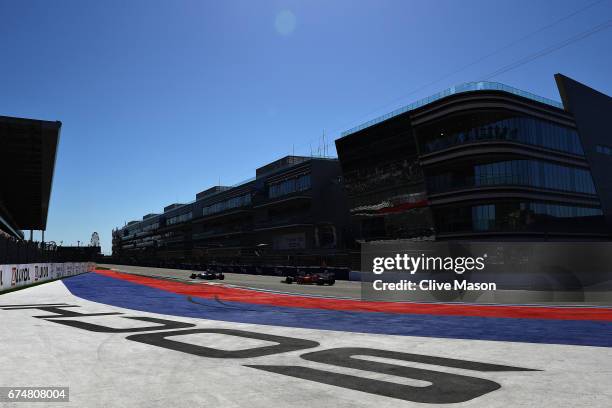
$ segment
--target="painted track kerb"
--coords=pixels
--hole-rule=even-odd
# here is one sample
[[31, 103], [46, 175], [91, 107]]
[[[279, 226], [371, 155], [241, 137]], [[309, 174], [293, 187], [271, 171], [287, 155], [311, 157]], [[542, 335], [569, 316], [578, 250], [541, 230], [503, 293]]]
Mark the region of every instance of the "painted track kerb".
[[435, 303], [397, 302], [371, 302], [352, 299], [346, 299], [315, 297], [273, 292], [265, 292], [227, 286], [206, 284], [192, 285], [179, 282], [167, 281], [112, 271], [101, 270], [95, 272], [102, 275], [172, 292], [196, 297], [209, 298], [217, 297], [222, 300], [256, 304], [317, 309], [391, 313], [464, 316], [527, 318], [568, 320], [589, 320], [612, 321], [612, 308], [551, 307], [539, 307], [504, 305], [476, 305]]
[[217, 285], [191, 285], [105, 271], [98, 272], [66, 281], [67, 288], [76, 296], [93, 301], [130, 309], [176, 316], [202, 318], [220, 321], [313, 329], [409, 336], [578, 345], [606, 347], [612, 346], [612, 323], [605, 309], [580, 309], [576, 310], [516, 307], [472, 307], [464, 305], [414, 304], [384, 304], [376, 302], [362, 302], [290, 296], [255, 292], [242, 289], [227, 288]]

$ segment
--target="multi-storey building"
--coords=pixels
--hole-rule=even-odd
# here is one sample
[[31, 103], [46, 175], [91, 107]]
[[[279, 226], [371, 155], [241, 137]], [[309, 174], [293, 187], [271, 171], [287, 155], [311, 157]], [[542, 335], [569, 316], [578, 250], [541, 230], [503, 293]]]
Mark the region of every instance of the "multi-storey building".
[[333, 159], [289, 156], [257, 169], [256, 178], [232, 187], [216, 186], [198, 193], [194, 202], [186, 204], [173, 204], [164, 208], [164, 213], [146, 215], [142, 220], [129, 222], [125, 227], [113, 231], [113, 254], [119, 261], [150, 264], [205, 263], [217, 262], [222, 263], [331, 264], [342, 262], [347, 241], [352, 239], [349, 232], [345, 196], [340, 180], [340, 169], [338, 161]]
[[351, 218], [356, 237], [363, 240], [422, 239], [605, 239], [610, 237], [612, 216], [612, 141], [606, 121], [612, 114], [612, 98], [561, 75], [555, 75], [563, 103], [550, 100], [499, 83], [483, 82], [469, 83], [452, 88], [412, 104], [346, 132], [336, 143], [349, 203]]
[[612, 230], [612, 143], [606, 124], [612, 113], [612, 98], [561, 75], [555, 75], [562, 103], [497, 83], [479, 82], [460, 85], [404, 107], [346, 132], [336, 142], [339, 160], [289, 156], [257, 169], [255, 179], [233, 187], [214, 187], [199, 193], [193, 203], [168, 205], [162, 214], [151, 214], [114, 232], [113, 253], [118, 260], [145, 263], [206, 263], [210, 262], [257, 263], [261, 262], [350, 265], [348, 254], [357, 250], [359, 241], [408, 239], [549, 240], [609, 240]]

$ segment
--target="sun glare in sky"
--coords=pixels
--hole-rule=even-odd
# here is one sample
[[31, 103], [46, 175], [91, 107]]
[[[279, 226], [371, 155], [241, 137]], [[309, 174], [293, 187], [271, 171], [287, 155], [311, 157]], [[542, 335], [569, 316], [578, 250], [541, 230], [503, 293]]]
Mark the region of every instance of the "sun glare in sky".
[[286, 10], [282, 10], [276, 15], [275, 22], [275, 28], [278, 33], [282, 35], [289, 35], [295, 30], [296, 26], [296, 18], [293, 12]]

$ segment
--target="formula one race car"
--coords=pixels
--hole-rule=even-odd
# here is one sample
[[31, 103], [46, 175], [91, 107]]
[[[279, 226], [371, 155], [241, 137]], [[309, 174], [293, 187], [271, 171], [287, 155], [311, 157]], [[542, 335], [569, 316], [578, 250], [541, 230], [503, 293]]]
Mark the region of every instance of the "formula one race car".
[[206, 270], [204, 271], [191, 273], [190, 277], [192, 279], [216, 280], [214, 279], [224, 280], [225, 276], [222, 272], [214, 272], [210, 270]]
[[314, 273], [310, 273], [302, 273], [296, 276], [287, 276], [284, 282], [288, 284], [296, 283], [309, 285], [307, 284], [326, 285], [334, 285], [335, 281], [335, 276], [332, 272]]

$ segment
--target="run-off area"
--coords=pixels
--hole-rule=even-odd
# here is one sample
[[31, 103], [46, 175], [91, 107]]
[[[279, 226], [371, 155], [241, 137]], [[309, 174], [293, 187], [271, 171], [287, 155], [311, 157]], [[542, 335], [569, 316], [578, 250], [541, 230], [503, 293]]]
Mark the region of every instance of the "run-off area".
[[[60, 281], [0, 296], [0, 342], [3, 346], [1, 386], [70, 386], [70, 406], [113, 406], [148, 407], [152, 406], [303, 407], [319, 406], [358, 407], [436, 406], [450, 403], [468, 407], [534, 406], [547, 407], [610, 407], [612, 400], [612, 348], [385, 335], [226, 322], [127, 309], [85, 300], [73, 295]], [[17, 408], [28, 404], [16, 403]], [[142, 303], [156, 301], [150, 298]]]

